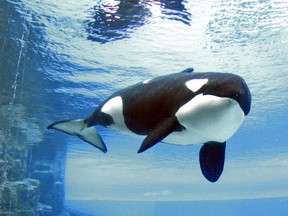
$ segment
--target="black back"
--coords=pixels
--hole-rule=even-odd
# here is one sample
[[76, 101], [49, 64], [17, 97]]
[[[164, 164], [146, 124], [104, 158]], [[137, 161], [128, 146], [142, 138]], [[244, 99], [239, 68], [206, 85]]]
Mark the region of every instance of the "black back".
[[[189, 70], [185, 72], [161, 76], [153, 79], [144, 84], [141, 82], [119, 91], [112, 95], [100, 105], [89, 119], [90, 125], [95, 124], [100, 124], [106, 126], [113, 123], [113, 120], [106, 114], [100, 112], [101, 109], [106, 102], [112, 98], [117, 96], [121, 96], [123, 103], [123, 113], [126, 126], [133, 132], [137, 134], [146, 135], [154, 128], [156, 124], [167, 118], [174, 116], [178, 109], [197, 95], [202, 93], [223, 97], [227, 97], [235, 99], [240, 105], [246, 116], [249, 112], [251, 103], [251, 96], [248, 88], [244, 80], [240, 77], [236, 75], [227, 73], [217, 73], [213, 72], [203, 73], [193, 73]], [[204, 85], [196, 92], [191, 91], [185, 84], [188, 81], [194, 79], [205, 79], [208, 78], [208, 83]]]

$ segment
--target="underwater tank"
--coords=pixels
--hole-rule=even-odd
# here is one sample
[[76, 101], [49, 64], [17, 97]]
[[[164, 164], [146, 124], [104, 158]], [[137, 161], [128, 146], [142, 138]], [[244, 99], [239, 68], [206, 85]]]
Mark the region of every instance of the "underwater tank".
[[[0, 215], [46, 215], [186, 215], [286, 215], [288, 208], [288, 144], [287, 140], [288, 122], [288, 88], [287, 84], [288, 52], [288, 2], [279, 0], [245, 1], [142, 0], [114, 0], [56, 1], [0, 0], [0, 117]], [[178, 72], [191, 67], [197, 72], [224, 72], [236, 74], [244, 78], [252, 94], [251, 111], [238, 131], [227, 141], [225, 167], [220, 179], [214, 183], [207, 181], [199, 168], [199, 151], [203, 145], [171, 145], [160, 143], [140, 154], [136, 154], [144, 139], [122, 134], [100, 126], [96, 128], [109, 149], [106, 154], [76, 138], [48, 130], [47, 125], [60, 120], [84, 118], [90, 115], [98, 105], [112, 94], [126, 87], [145, 80]]]

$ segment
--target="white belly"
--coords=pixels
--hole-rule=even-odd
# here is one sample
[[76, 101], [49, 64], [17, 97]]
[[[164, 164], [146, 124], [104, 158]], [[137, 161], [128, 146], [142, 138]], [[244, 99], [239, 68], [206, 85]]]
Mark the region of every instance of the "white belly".
[[244, 113], [239, 105], [235, 100], [228, 98], [223, 98], [211, 95], [206, 95], [200, 94], [195, 97], [191, 100], [185, 104], [177, 111], [176, 116], [181, 125], [183, 125], [186, 129], [179, 132], [175, 132], [166, 137], [163, 141], [168, 143], [183, 144], [198, 144], [208, 142], [210, 141], [223, 142], [227, 140], [235, 133], [242, 123], [244, 119]]
[[[235, 100], [228, 98], [223, 98], [211, 95], [207, 95], [199, 94], [181, 107], [179, 109], [175, 114], [180, 124], [186, 128], [180, 132], [174, 132], [167, 136], [163, 141], [172, 144], [181, 144], [185, 145], [192, 144], [199, 144], [211, 141], [219, 142], [223, 142], [229, 139], [241, 125], [244, 119], [244, 113], [239, 105]], [[118, 96], [108, 101], [103, 107], [101, 111], [111, 115], [115, 123], [108, 127], [114, 130], [120, 131], [132, 135], [136, 135], [126, 127], [123, 114], [123, 104], [121, 96]]]

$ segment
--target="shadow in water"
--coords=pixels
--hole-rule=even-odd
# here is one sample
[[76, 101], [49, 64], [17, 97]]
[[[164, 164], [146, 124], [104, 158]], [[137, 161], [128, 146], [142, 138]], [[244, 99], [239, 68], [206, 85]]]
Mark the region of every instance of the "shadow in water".
[[87, 23], [88, 39], [97, 42], [101, 43], [105, 43], [130, 37], [131, 33], [136, 29], [148, 23], [153, 14], [151, 9], [157, 8], [161, 13], [161, 18], [179, 21], [189, 26], [191, 19], [191, 14], [187, 10], [182, 0], [176, 0], [172, 1], [164, 0], [149, 0], [145, 1], [137, 0], [123, 0], [121, 1], [114, 1], [107, 3], [100, 3], [94, 6], [94, 7], [91, 11], [91, 19]]
[[174, 21], [179, 21], [187, 25], [190, 25], [191, 20], [191, 16], [192, 16], [187, 10], [184, 3], [185, 3], [185, 1], [179, 0], [169, 1], [171, 0], [162, 0], [160, 1], [163, 9], [162, 8], [162, 13], [165, 15], [167, 19], [176, 20]]

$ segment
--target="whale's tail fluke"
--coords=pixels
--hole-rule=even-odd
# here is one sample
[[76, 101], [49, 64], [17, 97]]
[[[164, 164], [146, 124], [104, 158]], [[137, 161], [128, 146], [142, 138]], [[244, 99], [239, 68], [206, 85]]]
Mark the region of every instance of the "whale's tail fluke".
[[71, 135], [77, 136], [84, 141], [94, 146], [99, 149], [106, 154], [107, 150], [107, 149], [103, 141], [97, 131], [95, 127], [87, 127], [87, 124], [86, 124], [84, 119], [79, 119], [77, 120], [67, 120], [56, 122], [48, 126], [48, 129], [55, 129]]

